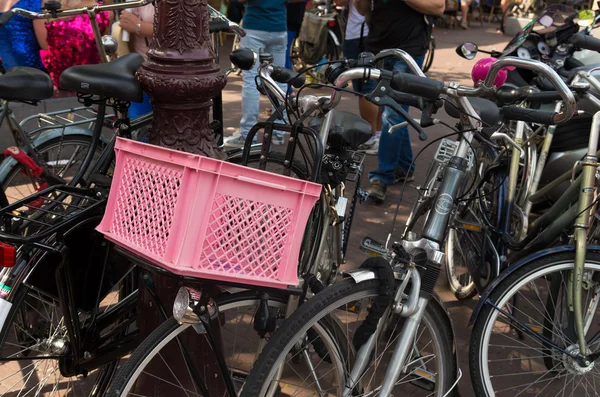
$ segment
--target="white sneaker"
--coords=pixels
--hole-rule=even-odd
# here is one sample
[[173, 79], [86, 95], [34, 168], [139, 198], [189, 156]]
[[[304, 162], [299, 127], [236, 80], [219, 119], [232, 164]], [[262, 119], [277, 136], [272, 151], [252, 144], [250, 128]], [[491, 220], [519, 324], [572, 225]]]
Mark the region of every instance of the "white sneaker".
[[280, 133], [273, 133], [272, 140], [272, 144], [279, 145], [283, 145], [285, 142], [285, 135]]
[[[226, 147], [244, 147], [245, 145], [246, 137], [241, 135], [241, 131], [237, 130], [231, 136], [223, 138], [223, 146]], [[253, 143], [257, 143], [256, 137], [253, 141]]]
[[379, 137], [377, 136], [372, 136], [368, 141], [360, 145], [359, 146], [358, 151], [365, 152], [366, 152], [373, 149], [377, 150], [379, 143]]
[[371, 155], [377, 155], [378, 153], [379, 143], [379, 139], [378, 137], [376, 141], [369, 149], [365, 150], [365, 153]]

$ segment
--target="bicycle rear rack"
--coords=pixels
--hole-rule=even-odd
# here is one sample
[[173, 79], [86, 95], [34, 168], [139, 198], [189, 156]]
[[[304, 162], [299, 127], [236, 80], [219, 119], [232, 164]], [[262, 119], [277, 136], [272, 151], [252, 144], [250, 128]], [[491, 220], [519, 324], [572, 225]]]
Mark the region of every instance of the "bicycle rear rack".
[[0, 241], [17, 245], [34, 244], [39, 247], [48, 249], [52, 248], [40, 243], [44, 239], [54, 234], [64, 231], [89, 216], [92, 212], [103, 209], [106, 202], [104, 195], [93, 190], [72, 187], [64, 185], [56, 185], [40, 191], [22, 200], [0, 209]]

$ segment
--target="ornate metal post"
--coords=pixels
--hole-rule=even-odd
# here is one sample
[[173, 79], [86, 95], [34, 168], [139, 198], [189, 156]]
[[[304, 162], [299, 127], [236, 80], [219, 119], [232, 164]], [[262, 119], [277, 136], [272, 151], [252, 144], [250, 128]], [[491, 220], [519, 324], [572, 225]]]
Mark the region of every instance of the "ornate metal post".
[[[216, 63], [210, 40], [208, 18], [207, 0], [156, 0], [155, 9], [154, 31], [147, 60], [138, 73], [138, 78], [145, 92], [152, 96], [154, 115], [150, 138], [150, 143], [178, 150], [199, 154], [223, 160], [226, 156], [216, 144], [213, 131], [209, 127], [209, 117], [213, 98], [222, 90], [226, 83], [226, 78]], [[140, 280], [141, 294], [138, 324], [142, 339], [163, 322], [163, 317], [152, 296], [142, 285], [149, 282], [153, 285], [167, 315], [172, 316], [172, 305], [180, 282], [155, 274], [147, 274]], [[211, 395], [225, 395], [225, 390], [216, 361], [209, 345], [203, 335], [199, 335], [190, 328], [178, 337], [195, 367], [203, 369], [201, 375], [208, 384]], [[149, 376], [142, 376], [136, 385], [136, 392], [145, 395], [180, 395], [181, 390], [165, 384]], [[179, 350], [164, 351], [165, 360], [174, 362], [173, 371], [187, 371]], [[195, 384], [184, 384], [186, 390], [195, 390]], [[165, 369], [156, 368], [159, 372]]]
[[208, 20], [207, 0], [157, 0], [153, 36], [148, 55], [148, 59], [137, 74], [143, 89], [153, 97], [154, 118], [150, 143], [220, 159], [225, 158], [224, 154], [216, 145], [213, 132], [209, 127], [209, 119], [211, 100], [222, 90], [226, 83], [226, 78], [215, 62], [210, 40]]

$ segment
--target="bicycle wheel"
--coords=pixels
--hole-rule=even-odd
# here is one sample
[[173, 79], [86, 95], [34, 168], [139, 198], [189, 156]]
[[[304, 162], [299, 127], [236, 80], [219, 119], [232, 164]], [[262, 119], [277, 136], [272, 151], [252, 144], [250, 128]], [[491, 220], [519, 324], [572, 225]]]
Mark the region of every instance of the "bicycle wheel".
[[[90, 371], [73, 366], [71, 345], [60, 303], [56, 298], [36, 288], [20, 284], [0, 333], [0, 395], [16, 395], [25, 396], [33, 394], [37, 396], [71, 395], [75, 396], [98, 397], [102, 396], [107, 387], [118, 364], [118, 357], [105, 361], [109, 363]], [[113, 308], [123, 297], [122, 293], [129, 282], [128, 278], [121, 281], [119, 285], [109, 291], [98, 308], [100, 315]], [[80, 321], [84, 324], [92, 315], [88, 312], [81, 312]], [[108, 329], [98, 330], [98, 335], [103, 331], [110, 332], [111, 323]], [[91, 351], [91, 357], [96, 358], [96, 351]], [[3, 309], [7, 302], [3, 301]]]
[[[327, 396], [342, 396], [349, 380], [352, 362], [343, 352], [338, 338], [328, 332], [324, 318], [337, 317], [344, 326], [346, 335], [343, 339], [349, 344], [345, 349], [349, 352], [353, 351], [351, 344], [355, 330], [366, 316], [370, 300], [379, 296], [379, 279], [369, 280], [356, 284], [351, 278], [332, 285], [309, 300], [288, 318], [270, 339], [252, 369], [240, 397], [260, 397], [273, 395], [275, 390], [281, 391], [276, 395]], [[394, 395], [433, 395], [441, 397], [451, 388], [455, 378], [456, 362], [453, 358], [453, 342], [450, 337], [452, 333], [444, 321], [445, 315], [437, 305], [429, 304], [426, 310], [425, 315], [413, 342], [413, 350], [406, 362], [404, 370], [394, 389]], [[401, 336], [400, 332], [404, 318], [397, 316], [392, 316], [379, 322], [386, 325], [377, 341], [374, 355], [359, 385], [353, 389], [352, 396], [371, 396], [376, 394], [395, 345]], [[315, 354], [310, 347], [312, 341], [317, 338], [327, 347], [327, 356]]]
[[435, 47], [436, 47], [435, 40], [432, 36], [430, 40], [429, 40], [427, 52], [425, 56], [423, 65], [422, 70], [424, 73], [428, 72], [432, 65], [434, 59]]
[[[151, 377], [158, 381], [161, 393], [177, 395], [202, 395], [192, 378], [191, 371], [173, 369], [172, 363], [176, 363], [177, 368], [182, 369], [184, 360], [177, 344], [177, 337], [185, 332], [195, 332], [190, 324], [178, 324], [173, 317], [154, 331], [136, 350], [115, 376], [107, 396], [146, 396], [143, 383], [144, 377]], [[220, 313], [222, 352], [237, 390], [241, 388], [254, 362], [255, 356], [264, 343], [253, 328], [254, 315], [260, 302], [256, 292], [246, 291], [218, 298], [217, 303]], [[270, 295], [268, 302], [269, 310], [278, 323], [284, 319], [288, 299], [285, 295]], [[203, 381], [214, 381], [216, 375], [202, 372]], [[341, 327], [330, 322], [330, 329], [338, 328], [337, 333], [341, 333]]]
[[[359, 199], [360, 185], [356, 184], [353, 193], [353, 197], [348, 201], [344, 195], [340, 185], [332, 189], [332, 195], [322, 194], [320, 199], [314, 207], [308, 221], [300, 254], [300, 276], [310, 273], [315, 275], [323, 285], [330, 285], [337, 275], [337, 271], [342, 264], [345, 253], [343, 243], [348, 241], [356, 203]], [[268, 154], [266, 171], [282, 174], [284, 169], [285, 161], [285, 155], [280, 152], [272, 152]], [[291, 168], [291, 176], [304, 180], [308, 179], [308, 172], [303, 163], [293, 160]], [[330, 212], [331, 208], [326, 207], [330, 204], [337, 208], [338, 203], [342, 203], [339, 208], [341, 212], [341, 205], [345, 206], [344, 213], [344, 220], [342, 224], [336, 224]], [[257, 168], [260, 159], [258, 155], [249, 159], [248, 163], [249, 167]], [[323, 203], [323, 199], [329, 199], [331, 203]], [[314, 253], [315, 243], [318, 251]]]
[[[473, 170], [470, 175], [470, 181], [466, 183], [470, 186], [474, 177], [478, 188], [471, 193], [467, 200], [461, 202], [457, 208], [455, 218], [449, 229], [445, 245], [446, 261], [446, 273], [450, 288], [459, 300], [469, 299], [476, 295], [478, 290], [481, 294], [485, 288], [500, 272], [500, 260], [494, 244], [489, 234], [483, 226], [487, 224], [486, 220], [498, 229], [500, 221], [498, 217], [498, 202], [504, 202], [505, 191], [503, 187], [505, 182], [504, 170], [490, 168], [496, 163], [496, 154], [483, 146], [476, 148], [478, 171]], [[479, 229], [464, 227], [465, 224], [479, 226]]]
[[[55, 137], [40, 143], [35, 147], [39, 158], [50, 172], [68, 181], [76, 174], [83, 162], [91, 143], [91, 136], [82, 133]], [[33, 176], [28, 169], [12, 157], [5, 157], [0, 166], [0, 181], [10, 204], [11, 203], [21, 200], [35, 193], [40, 187], [40, 181]], [[99, 157], [105, 145], [100, 145], [96, 151], [96, 157]]]
[[[590, 395], [598, 395], [598, 389], [595, 385], [600, 372], [595, 361], [586, 367], [579, 364], [567, 354], [579, 349], [573, 329], [573, 314], [569, 307], [570, 276], [574, 268], [575, 252], [561, 252], [539, 258], [517, 270], [496, 286], [489, 297], [488, 304], [483, 307], [474, 325], [470, 343], [469, 360], [471, 378], [476, 396], [527, 396]], [[600, 253], [588, 251], [585, 266], [583, 298], [584, 322], [586, 326], [586, 339], [590, 352], [595, 353], [600, 349], [598, 311], [598, 292], [600, 288]]]

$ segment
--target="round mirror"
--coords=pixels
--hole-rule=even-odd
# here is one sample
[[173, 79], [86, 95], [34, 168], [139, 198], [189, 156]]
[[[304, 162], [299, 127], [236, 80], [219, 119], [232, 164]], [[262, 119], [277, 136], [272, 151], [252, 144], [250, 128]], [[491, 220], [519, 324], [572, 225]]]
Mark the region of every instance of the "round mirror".
[[476, 55], [478, 50], [478, 46], [476, 44], [469, 42], [467, 42], [462, 44], [458, 47], [456, 49], [457, 54], [462, 57], [466, 59], [470, 60], [474, 59]]
[[117, 52], [118, 46], [118, 42], [114, 37], [109, 35], [106, 35], [102, 37], [102, 45], [107, 56], [111, 56]]

